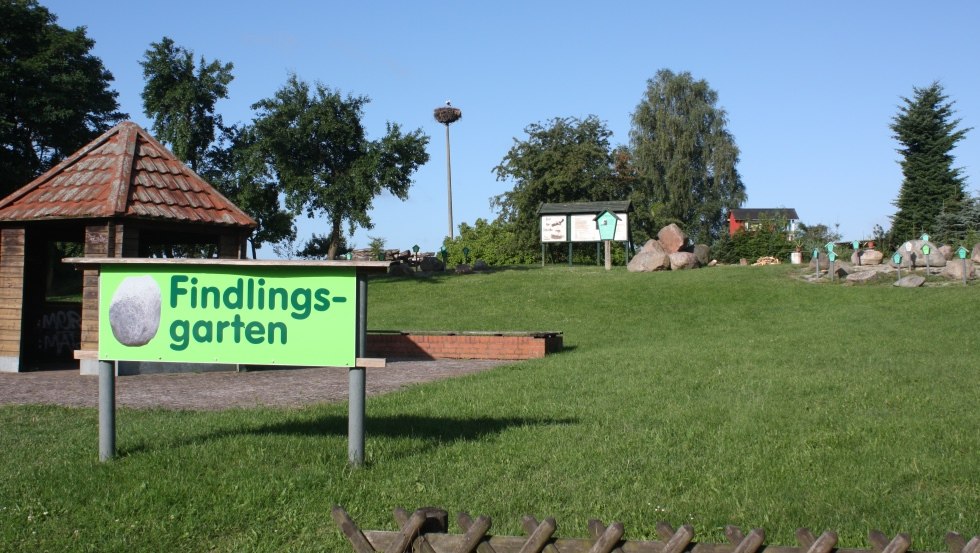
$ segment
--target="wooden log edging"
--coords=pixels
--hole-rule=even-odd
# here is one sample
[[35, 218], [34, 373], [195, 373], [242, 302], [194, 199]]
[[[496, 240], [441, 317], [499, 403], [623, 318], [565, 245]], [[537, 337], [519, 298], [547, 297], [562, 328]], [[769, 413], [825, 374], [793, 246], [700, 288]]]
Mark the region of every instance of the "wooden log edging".
[[[828, 531], [816, 536], [806, 528], [795, 531], [799, 546], [766, 546], [764, 529], [756, 528], [745, 534], [739, 527], [729, 526], [724, 531], [729, 544], [695, 543], [693, 526], [685, 525], [676, 530], [665, 522], [658, 523], [656, 529], [661, 541], [624, 540], [625, 528], [621, 522], [613, 522], [607, 526], [597, 520], [590, 520], [588, 526], [590, 538], [555, 538], [557, 524], [552, 517], [539, 523], [534, 517], [526, 516], [521, 520], [526, 537], [488, 535], [492, 523], [489, 517], [481, 516], [475, 519], [466, 513], [460, 513], [456, 521], [464, 534], [448, 534], [448, 512], [437, 508], [423, 508], [411, 513], [399, 508], [394, 511], [394, 519], [400, 527], [399, 531], [360, 530], [342, 506], [335, 506], [330, 514], [353, 548], [355, 553], [643, 553], [910, 553], [911, 538], [902, 532], [891, 539], [877, 530], [869, 532], [870, 549], [837, 549], [837, 533]], [[980, 553], [980, 536], [974, 536], [968, 541], [961, 534], [950, 532], [945, 536], [950, 553]]]

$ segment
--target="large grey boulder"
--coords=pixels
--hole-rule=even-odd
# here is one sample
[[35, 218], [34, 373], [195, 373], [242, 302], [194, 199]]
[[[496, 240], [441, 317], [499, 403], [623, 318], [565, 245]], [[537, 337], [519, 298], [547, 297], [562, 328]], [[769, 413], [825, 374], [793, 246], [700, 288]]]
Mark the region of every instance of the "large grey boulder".
[[655, 239], [649, 239], [640, 247], [639, 253], [646, 251], [664, 251], [662, 245]]
[[851, 262], [853, 265], [868, 266], [880, 265], [883, 260], [883, 253], [879, 251], [865, 249], [867, 250], [859, 250], [854, 252], [851, 257]]
[[469, 264], [458, 264], [455, 269], [455, 273], [459, 275], [471, 274], [475, 273], [473, 269]]
[[676, 270], [695, 269], [699, 267], [700, 263], [697, 256], [693, 253], [681, 251], [669, 254], [670, 268], [672, 270]]
[[443, 261], [434, 256], [426, 256], [420, 261], [419, 269], [424, 272], [441, 272], [445, 270], [445, 265]]
[[906, 288], [910, 288], [921, 287], [925, 282], [925, 278], [920, 275], [913, 274], [905, 276], [898, 280], [893, 286], [896, 286]]
[[881, 272], [873, 270], [862, 270], [860, 271], [852, 272], [845, 277], [846, 282], [856, 284], [861, 284], [875, 282], [881, 279]]
[[485, 261], [481, 259], [474, 260], [473, 270], [477, 272], [486, 272], [490, 270], [489, 265]]
[[658, 245], [652, 246], [648, 243], [640, 252], [632, 258], [627, 266], [628, 271], [633, 272], [648, 272], [664, 270], [669, 270], [671, 266], [669, 255]]
[[672, 223], [664, 227], [658, 232], [657, 239], [668, 254], [683, 251], [688, 242], [688, 237], [678, 225]]
[[817, 257], [811, 259], [808, 265], [810, 269], [823, 271], [825, 270], [829, 270], [830, 266], [830, 263], [828, 255], [826, 252], [820, 251]]
[[415, 276], [415, 272], [412, 267], [405, 263], [399, 262], [394, 262], [389, 265], [388, 272], [389, 275], [399, 277], [411, 277]]
[[[900, 253], [902, 256], [901, 266], [904, 268], [909, 266], [909, 258], [911, 257], [913, 267], [928, 267], [939, 268], [945, 266], [946, 260], [942, 253], [935, 244], [916, 239], [905, 242], [894, 253]], [[931, 250], [927, 257], [922, 251], [922, 246], [928, 244]], [[889, 262], [892, 267], [897, 267], [892, 258]]]
[[940, 252], [943, 254], [944, 258], [948, 261], [952, 260], [955, 255], [955, 250], [951, 245], [945, 244], [939, 247]]
[[948, 278], [956, 280], [962, 280], [964, 275], [964, 263], [966, 266], [965, 270], [967, 279], [976, 279], [976, 272], [975, 265], [972, 260], [966, 260], [954, 259], [949, 261], [943, 269], [942, 275]]
[[693, 254], [697, 257], [699, 262], [701, 266], [706, 266], [711, 261], [710, 254], [710, 249], [708, 245], [702, 244], [696, 244], [693, 248]]
[[980, 242], [973, 247], [971, 254], [971, 258], [974, 263], [980, 263]]

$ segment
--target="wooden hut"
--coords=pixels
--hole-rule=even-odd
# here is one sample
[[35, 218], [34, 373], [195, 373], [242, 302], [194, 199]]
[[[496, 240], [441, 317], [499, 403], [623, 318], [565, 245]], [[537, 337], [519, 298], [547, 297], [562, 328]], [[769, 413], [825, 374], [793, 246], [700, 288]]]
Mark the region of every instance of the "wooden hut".
[[77, 257], [149, 257], [171, 254], [176, 250], [205, 249], [222, 258], [244, 258], [247, 238], [257, 223], [181, 162], [169, 150], [133, 122], [125, 122], [114, 127], [47, 172], [0, 201], [0, 371], [12, 372], [79, 363], [83, 375], [97, 372], [97, 361], [73, 361], [74, 349], [97, 350], [98, 270], [78, 271], [60, 262], [66, 251]]

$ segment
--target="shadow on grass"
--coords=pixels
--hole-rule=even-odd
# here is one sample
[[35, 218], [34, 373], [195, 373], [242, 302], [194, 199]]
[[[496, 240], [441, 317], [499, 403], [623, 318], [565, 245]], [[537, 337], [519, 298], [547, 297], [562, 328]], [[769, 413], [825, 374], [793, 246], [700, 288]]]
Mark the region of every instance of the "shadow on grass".
[[[367, 438], [382, 436], [386, 438], [420, 440], [418, 447], [410, 447], [406, 454], [412, 454], [461, 441], [477, 441], [512, 428], [532, 426], [540, 427], [578, 424], [578, 418], [538, 418], [486, 417], [464, 418], [406, 415], [388, 416], [367, 416], [365, 422], [365, 434]], [[120, 455], [127, 456], [155, 450], [201, 444], [227, 438], [285, 436], [316, 437], [346, 437], [348, 433], [348, 416], [326, 415], [312, 418], [298, 417], [293, 420], [254, 426], [244, 424], [239, 428], [218, 430], [174, 440], [147, 441], [128, 448], [120, 448]]]

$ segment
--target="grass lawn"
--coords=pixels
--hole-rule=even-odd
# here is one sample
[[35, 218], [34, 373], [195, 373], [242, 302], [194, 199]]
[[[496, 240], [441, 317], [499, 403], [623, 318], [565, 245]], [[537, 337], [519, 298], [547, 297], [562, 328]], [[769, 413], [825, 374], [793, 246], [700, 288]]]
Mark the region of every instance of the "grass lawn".
[[562, 266], [512, 268], [491, 274], [414, 280], [375, 279], [370, 285], [369, 328], [425, 330], [563, 330], [567, 351], [542, 359], [507, 365], [481, 374], [419, 386], [367, 400], [366, 467], [353, 471], [346, 466], [346, 404], [323, 405], [299, 409], [246, 409], [214, 413], [120, 409], [117, 420], [119, 459], [102, 465], [97, 460], [97, 411], [50, 407], [0, 407], [0, 551], [76, 550], [81, 551], [350, 551], [328, 515], [331, 505], [342, 504], [362, 528], [395, 529], [391, 509], [431, 506], [493, 517], [493, 534], [520, 534], [520, 516], [556, 517], [560, 536], [585, 536], [588, 518], [623, 521], [629, 539], [654, 538], [656, 521], [695, 525], [695, 541], [724, 541], [723, 526], [765, 527], [769, 544], [794, 545], [797, 527], [839, 531], [842, 547], [866, 547], [868, 530], [911, 533], [914, 550], [945, 551], [945, 531], [980, 535], [980, 352], [975, 345], [980, 298], [977, 285], [907, 289], [803, 283], [789, 267], [727, 267], [685, 272], [642, 274]]

